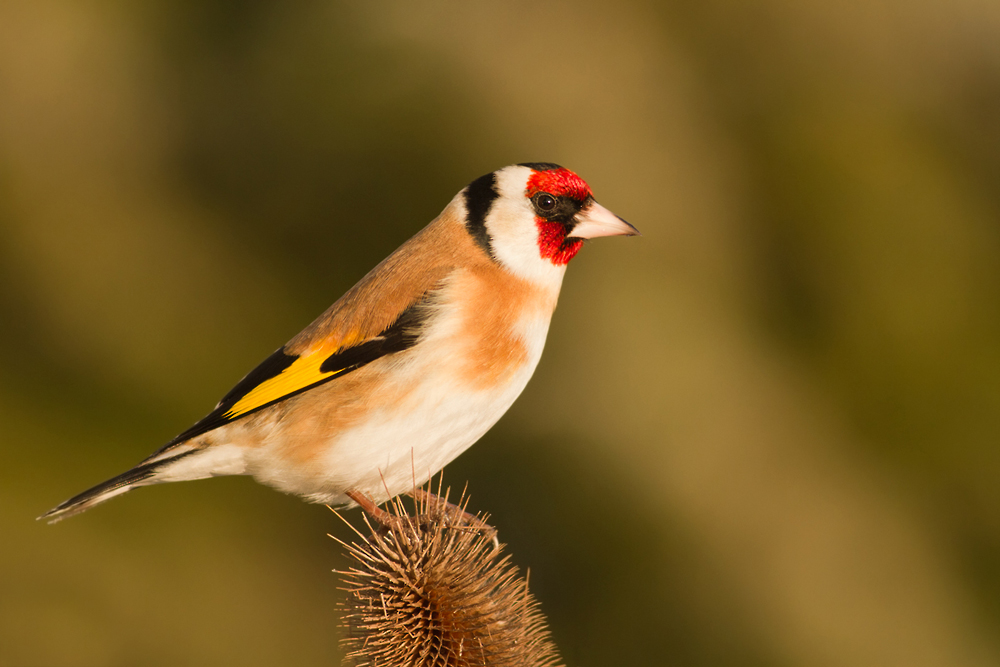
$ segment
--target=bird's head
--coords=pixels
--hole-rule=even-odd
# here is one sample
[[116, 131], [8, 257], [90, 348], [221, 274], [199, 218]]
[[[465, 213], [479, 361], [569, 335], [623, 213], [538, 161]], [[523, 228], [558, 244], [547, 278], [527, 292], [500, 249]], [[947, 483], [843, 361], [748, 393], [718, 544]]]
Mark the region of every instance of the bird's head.
[[476, 179], [462, 193], [466, 211], [466, 223], [468, 230], [483, 251], [515, 273], [529, 279], [547, 281], [561, 278], [567, 264], [577, 253], [585, 240], [603, 236], [638, 235], [636, 228], [598, 203], [586, 182], [572, 171], [552, 163], [525, 163], [506, 167]]

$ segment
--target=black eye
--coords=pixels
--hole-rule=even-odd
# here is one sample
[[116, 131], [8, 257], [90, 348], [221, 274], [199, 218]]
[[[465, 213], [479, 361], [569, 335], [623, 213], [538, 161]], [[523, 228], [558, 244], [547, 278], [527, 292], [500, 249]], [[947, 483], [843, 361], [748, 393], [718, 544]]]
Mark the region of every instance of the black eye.
[[535, 204], [539, 210], [547, 212], [551, 211], [556, 207], [557, 201], [553, 196], [547, 193], [540, 193], [533, 198]]

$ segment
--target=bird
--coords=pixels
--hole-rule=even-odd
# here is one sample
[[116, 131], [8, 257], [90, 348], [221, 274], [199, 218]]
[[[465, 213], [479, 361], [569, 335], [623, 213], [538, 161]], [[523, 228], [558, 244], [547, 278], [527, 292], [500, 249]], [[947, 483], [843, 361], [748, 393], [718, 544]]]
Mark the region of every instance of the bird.
[[554, 163], [530, 162], [508, 166], [475, 179], [449, 202], [440, 215], [376, 266], [319, 317], [240, 380], [207, 415], [132, 468], [57, 505], [38, 519], [56, 522], [139, 487], [226, 475], [250, 475], [257, 481], [310, 502], [338, 506], [379, 503], [421, 485], [482, 437], [503, 415], [523, 391], [539, 362], [566, 269], [588, 238], [639, 235], [639, 230], [598, 203], [587, 183], [575, 173]]

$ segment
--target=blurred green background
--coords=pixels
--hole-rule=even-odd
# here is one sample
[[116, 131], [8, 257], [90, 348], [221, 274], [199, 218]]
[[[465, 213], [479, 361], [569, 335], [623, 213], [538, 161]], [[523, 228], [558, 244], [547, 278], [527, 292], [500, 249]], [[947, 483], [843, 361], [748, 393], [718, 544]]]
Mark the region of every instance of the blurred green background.
[[447, 481], [470, 484], [473, 510], [487, 510], [538, 594], [565, 659], [570, 665], [1000, 665], [1000, 93], [1000, 3], [989, 0], [507, 2], [7, 1], [0, 4], [0, 342], [0, 665], [337, 665], [337, 568], [346, 564], [327, 532], [348, 533], [330, 513], [237, 477], [144, 489], [53, 527], [32, 519], [70, 495], [131, 466], [208, 411], [232, 384], [431, 218], [472, 178], [515, 161], [555, 161], [581, 173], [604, 204], [642, 229], [643, 238], [595, 241], [571, 265], [542, 364], [524, 395], [495, 429], [447, 470]]

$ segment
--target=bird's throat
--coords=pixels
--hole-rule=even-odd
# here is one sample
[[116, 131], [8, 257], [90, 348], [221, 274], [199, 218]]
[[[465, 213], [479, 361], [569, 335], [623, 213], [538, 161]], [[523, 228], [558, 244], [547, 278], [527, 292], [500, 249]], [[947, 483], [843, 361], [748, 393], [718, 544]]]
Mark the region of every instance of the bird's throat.
[[583, 239], [568, 239], [566, 227], [562, 223], [549, 221], [536, 217], [536, 225], [538, 229], [538, 241], [541, 257], [548, 260], [557, 265], [566, 265], [577, 254], [583, 243]]

